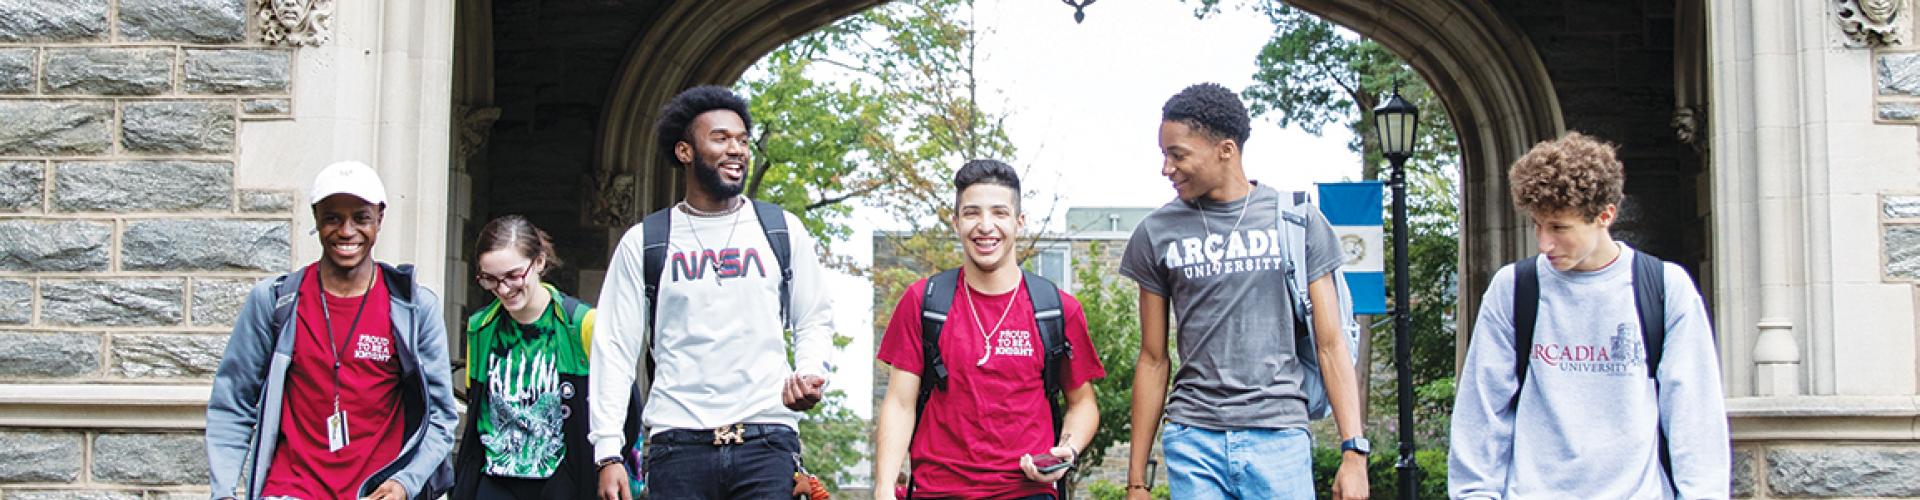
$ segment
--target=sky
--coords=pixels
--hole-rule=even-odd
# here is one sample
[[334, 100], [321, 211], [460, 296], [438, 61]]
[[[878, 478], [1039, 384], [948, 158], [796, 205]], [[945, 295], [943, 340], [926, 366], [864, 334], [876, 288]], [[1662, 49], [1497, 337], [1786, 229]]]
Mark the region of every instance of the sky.
[[[1257, 13], [1231, 11], [1202, 20], [1194, 19], [1192, 3], [1168, 1], [1101, 1], [1087, 7], [1084, 23], [1074, 23], [1072, 7], [1051, 0], [978, 0], [975, 22], [981, 33], [978, 75], [984, 85], [982, 104], [990, 110], [1009, 112], [1006, 129], [1018, 151], [1006, 161], [1025, 171], [1024, 185], [1043, 195], [1027, 201], [1031, 221], [1054, 212], [1054, 229], [1063, 228], [1064, 212], [1071, 207], [1157, 207], [1172, 199], [1171, 185], [1159, 173], [1161, 158], [1156, 141], [1161, 107], [1169, 96], [1194, 83], [1215, 82], [1239, 92], [1250, 84], [1256, 56], [1269, 37], [1272, 26]], [[1284, 189], [1307, 189], [1315, 183], [1359, 178], [1359, 157], [1345, 148], [1350, 136], [1344, 127], [1328, 126], [1321, 138], [1256, 117], [1244, 152], [1248, 177]], [[863, 417], [871, 418], [872, 294], [836, 295], [836, 329], [855, 339], [837, 358], [831, 387], [847, 391], [849, 404]], [[850, 238], [829, 243], [833, 252], [864, 264], [871, 263], [871, 231], [905, 227], [878, 210], [856, 205]], [[869, 290], [866, 279], [836, 273], [830, 286], [837, 290]]]

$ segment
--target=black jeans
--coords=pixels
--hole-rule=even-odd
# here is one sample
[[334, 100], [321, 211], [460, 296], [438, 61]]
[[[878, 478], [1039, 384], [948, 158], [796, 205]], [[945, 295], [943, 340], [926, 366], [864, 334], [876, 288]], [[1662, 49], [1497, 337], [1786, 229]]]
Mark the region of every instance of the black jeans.
[[511, 478], [485, 475], [480, 480], [478, 489], [476, 493], [476, 500], [541, 500], [541, 492], [548, 479], [529, 479]]
[[800, 448], [797, 432], [783, 425], [765, 424], [748, 424], [744, 442], [739, 444], [713, 445], [713, 431], [669, 430], [649, 439], [645, 466], [646, 482], [649, 498], [662, 499], [791, 499]]

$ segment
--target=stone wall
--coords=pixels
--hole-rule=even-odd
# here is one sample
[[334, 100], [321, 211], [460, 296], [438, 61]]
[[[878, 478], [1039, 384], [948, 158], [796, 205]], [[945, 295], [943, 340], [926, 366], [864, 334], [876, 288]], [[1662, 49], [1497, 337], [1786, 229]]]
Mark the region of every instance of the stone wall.
[[1782, 442], [1735, 446], [1732, 496], [1739, 498], [1920, 498], [1920, 446], [1911, 442], [1838, 444], [1830, 442], [1810, 443]]
[[1616, 144], [1626, 169], [1625, 197], [1612, 236], [1686, 267], [1698, 278], [1702, 261], [1708, 258], [1707, 223], [1700, 201], [1703, 167], [1699, 154], [1678, 140], [1670, 121], [1675, 109], [1676, 1], [1654, 0], [1600, 2], [1555, 0], [1493, 0], [1495, 6], [1519, 25], [1540, 53], [1554, 84], [1567, 130], [1582, 132]]
[[[293, 192], [239, 188], [235, 181], [240, 121], [289, 119], [294, 52], [261, 44], [249, 28], [253, 12], [246, 0], [0, 0], [0, 181], [0, 386], [69, 385], [206, 385], [216, 367], [231, 324], [248, 288], [261, 278], [290, 269]], [[0, 427], [0, 498], [203, 498], [208, 475], [199, 431], [88, 426], [34, 428]]]

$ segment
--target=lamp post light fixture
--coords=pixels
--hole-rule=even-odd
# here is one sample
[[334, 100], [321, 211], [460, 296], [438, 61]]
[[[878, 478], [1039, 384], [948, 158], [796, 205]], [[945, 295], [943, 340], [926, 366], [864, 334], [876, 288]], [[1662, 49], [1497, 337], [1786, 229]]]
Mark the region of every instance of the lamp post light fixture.
[[1075, 9], [1074, 16], [1076, 24], [1080, 23], [1085, 19], [1084, 8], [1095, 2], [1097, 0], [1061, 0], [1065, 3]]
[[1392, 220], [1394, 287], [1395, 304], [1393, 309], [1395, 340], [1394, 351], [1398, 391], [1399, 443], [1396, 467], [1399, 499], [1414, 500], [1418, 471], [1414, 458], [1413, 385], [1411, 369], [1410, 280], [1409, 276], [1407, 194], [1404, 166], [1413, 153], [1418, 123], [1418, 109], [1400, 97], [1397, 81], [1393, 91], [1383, 104], [1373, 110], [1375, 117], [1375, 132], [1384, 156], [1392, 163], [1388, 186], [1393, 189]]

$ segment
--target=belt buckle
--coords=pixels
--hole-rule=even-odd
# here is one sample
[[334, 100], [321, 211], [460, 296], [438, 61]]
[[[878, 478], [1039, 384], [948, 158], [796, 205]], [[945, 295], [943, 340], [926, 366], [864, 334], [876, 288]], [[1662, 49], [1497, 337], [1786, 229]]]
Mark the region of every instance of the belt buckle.
[[745, 431], [744, 425], [737, 423], [730, 427], [724, 426], [714, 429], [714, 446], [722, 446], [730, 444], [744, 444]]

